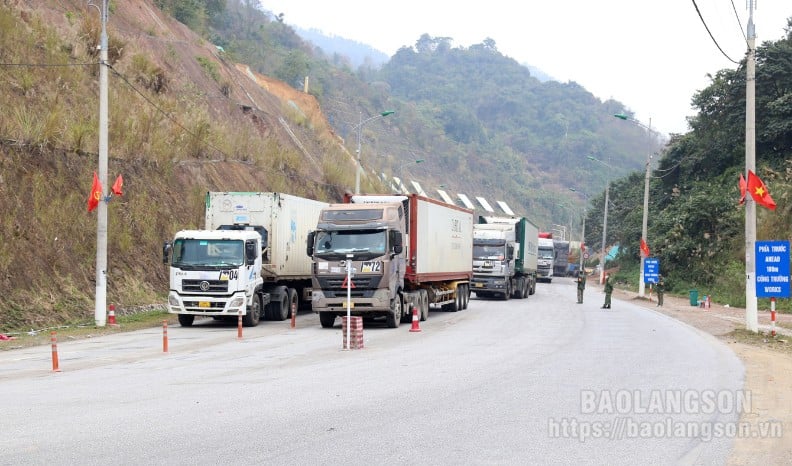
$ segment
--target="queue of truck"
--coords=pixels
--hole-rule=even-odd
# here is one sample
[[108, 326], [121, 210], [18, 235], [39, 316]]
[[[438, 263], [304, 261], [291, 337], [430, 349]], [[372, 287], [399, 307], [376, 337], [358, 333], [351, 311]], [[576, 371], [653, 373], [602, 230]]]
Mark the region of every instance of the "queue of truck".
[[546, 272], [542, 238], [536, 226], [525, 217], [479, 217], [475, 224], [472, 210], [419, 195], [346, 195], [341, 203], [331, 204], [275, 192], [208, 192], [205, 199], [204, 229], [181, 230], [163, 245], [163, 262], [169, 266], [168, 311], [177, 315], [181, 326], [191, 326], [196, 316], [241, 320], [244, 326], [257, 326], [261, 319], [284, 320], [299, 309], [309, 309], [318, 314], [322, 328], [334, 327], [335, 318], [349, 314], [369, 318], [383, 318], [391, 329], [412, 320], [411, 310], [416, 308], [421, 320], [426, 320], [431, 308], [454, 312], [467, 309], [472, 292], [479, 298], [523, 299], [535, 293], [537, 280], [553, 278], [552, 262]]

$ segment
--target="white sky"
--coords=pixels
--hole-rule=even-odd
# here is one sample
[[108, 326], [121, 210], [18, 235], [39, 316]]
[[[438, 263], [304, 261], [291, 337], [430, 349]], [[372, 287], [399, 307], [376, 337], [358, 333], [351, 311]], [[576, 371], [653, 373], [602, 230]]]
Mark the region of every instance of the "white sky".
[[[692, 95], [710, 84], [707, 76], [725, 68], [737, 68], [718, 49], [699, 18], [692, 0], [549, 0], [541, 1], [490, 0], [485, 2], [461, 1], [404, 0], [389, 2], [350, 0], [259, 0], [263, 8], [276, 14], [283, 13], [285, 23], [307, 29], [311, 28], [367, 44], [391, 56], [402, 46], [412, 46], [424, 32], [434, 37], [452, 37], [456, 46], [470, 46], [491, 37], [500, 52], [518, 61], [538, 68], [561, 82], [575, 81], [600, 99], [615, 98], [634, 112], [637, 119], [664, 133], [682, 133], [688, 130], [685, 117], [695, 113], [689, 108]], [[748, 17], [747, 0], [694, 0], [720, 48], [733, 60], [739, 61], [748, 49], [744, 39]], [[755, 2], [754, 19], [758, 47], [763, 41], [780, 39], [788, 17], [792, 17], [792, 0], [759, 0]]]

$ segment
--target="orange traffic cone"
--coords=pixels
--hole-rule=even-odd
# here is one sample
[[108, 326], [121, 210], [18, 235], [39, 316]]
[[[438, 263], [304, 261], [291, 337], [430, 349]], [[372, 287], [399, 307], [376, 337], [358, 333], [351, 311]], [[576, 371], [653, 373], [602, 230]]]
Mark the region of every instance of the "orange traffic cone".
[[410, 330], [408, 331], [413, 332], [421, 332], [421, 330], [419, 326], [419, 320], [418, 309], [417, 307], [413, 307], [412, 314], [412, 326]]
[[109, 306], [108, 321], [108, 325], [113, 326], [119, 326], [116, 321], [115, 314], [115, 309], [114, 304], [110, 304]]

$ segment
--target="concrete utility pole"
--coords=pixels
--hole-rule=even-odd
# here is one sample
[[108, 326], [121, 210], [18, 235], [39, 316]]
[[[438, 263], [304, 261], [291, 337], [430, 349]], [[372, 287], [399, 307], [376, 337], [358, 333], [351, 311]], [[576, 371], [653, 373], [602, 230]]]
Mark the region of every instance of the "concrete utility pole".
[[[108, 190], [108, 39], [107, 32], [108, 4], [107, 0], [102, 0], [102, 5], [100, 9], [101, 23], [100, 52], [100, 95], [99, 118], [99, 151], [98, 174], [102, 189], [102, 197], [98, 205], [97, 228], [96, 284], [95, 311], [95, 323], [97, 327], [104, 327], [106, 323], [106, 312], [107, 258], [108, 224], [107, 194]], [[96, 6], [90, 2], [89, 6]]]
[[[746, 59], [746, 104], [745, 157], [746, 177], [749, 170], [755, 172], [755, 41], [756, 37], [753, 16], [754, 0], [749, 0], [749, 18], [747, 26], [748, 53]], [[745, 203], [745, 243], [746, 265], [746, 329], [753, 332], [758, 332], [758, 309], [755, 279], [755, 253], [756, 231], [756, 204], [751, 195], [747, 195]]]
[[[648, 214], [649, 190], [651, 170], [651, 153], [647, 151], [647, 157], [646, 162], [643, 206], [642, 229], [642, 239], [648, 246]], [[641, 259], [640, 263], [639, 280], [639, 297], [645, 297], [645, 284], [644, 267], [646, 256], [641, 250], [640, 255]], [[649, 120], [648, 131], [650, 135], [652, 135], [651, 124], [651, 117]]]
[[604, 214], [603, 221], [602, 249], [602, 254], [603, 254], [601, 263], [599, 283], [604, 284], [605, 267], [606, 263], [607, 256], [606, 247], [607, 225], [608, 210], [609, 198], [609, 186], [610, 182], [608, 181], [605, 192]]

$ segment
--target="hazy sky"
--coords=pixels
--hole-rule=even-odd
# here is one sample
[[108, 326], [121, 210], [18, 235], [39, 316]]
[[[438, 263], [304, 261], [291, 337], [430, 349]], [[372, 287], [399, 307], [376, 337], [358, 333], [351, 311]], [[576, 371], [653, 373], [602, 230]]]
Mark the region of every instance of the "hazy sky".
[[[721, 53], [697, 14], [693, 0], [559, 0], [529, 1], [501, 0], [452, 2], [404, 0], [389, 2], [350, 0], [260, 0], [263, 8], [276, 14], [283, 13], [285, 23], [307, 29], [311, 28], [367, 44], [389, 55], [404, 46], [412, 46], [424, 32], [434, 37], [452, 37], [456, 47], [481, 43], [487, 37], [494, 39], [498, 50], [505, 55], [540, 69], [561, 82], [575, 81], [602, 100], [613, 98], [625, 104], [640, 121], [664, 133], [688, 131], [685, 117], [694, 114], [689, 105], [693, 94], [710, 84], [707, 76], [725, 68], [732, 69], [738, 67]], [[748, 49], [744, 38], [748, 17], [747, 0], [694, 0], [720, 49], [738, 63]], [[754, 12], [757, 42], [780, 39], [788, 17], [792, 17], [792, 0], [757, 0]]]

